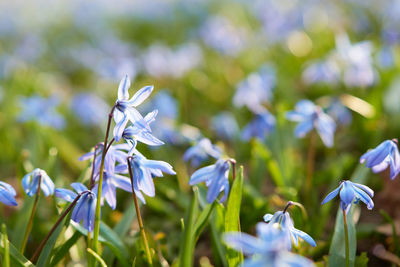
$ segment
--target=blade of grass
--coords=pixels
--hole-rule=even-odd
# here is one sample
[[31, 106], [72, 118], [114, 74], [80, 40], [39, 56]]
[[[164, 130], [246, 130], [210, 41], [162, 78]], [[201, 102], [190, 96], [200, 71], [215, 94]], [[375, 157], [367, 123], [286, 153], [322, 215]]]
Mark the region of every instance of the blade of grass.
[[[12, 264], [12, 266], [34, 267], [35, 267], [35, 265], [31, 263], [28, 259], [26, 259], [24, 255], [22, 255], [16, 247], [6, 239], [5, 238], [1, 232], [0, 234], [0, 240], [2, 240], [1, 244], [0, 242], [0, 247], [1, 253], [4, 253], [7, 245], [9, 249], [9, 253]], [[2, 241], [4, 240], [5, 242]]]
[[[241, 165], [238, 177], [234, 180], [227, 204], [225, 218], [225, 232], [236, 232], [240, 231], [240, 210], [242, 197], [243, 179], [243, 168]], [[243, 254], [232, 249], [228, 248], [226, 257], [228, 262], [229, 266], [237, 266], [243, 259]]]
[[51, 261], [50, 266], [56, 266], [65, 256], [69, 251], [72, 246], [77, 242], [82, 235], [80, 232], [76, 231], [67, 241], [60, 246], [55, 249], [54, 256], [53, 256]]

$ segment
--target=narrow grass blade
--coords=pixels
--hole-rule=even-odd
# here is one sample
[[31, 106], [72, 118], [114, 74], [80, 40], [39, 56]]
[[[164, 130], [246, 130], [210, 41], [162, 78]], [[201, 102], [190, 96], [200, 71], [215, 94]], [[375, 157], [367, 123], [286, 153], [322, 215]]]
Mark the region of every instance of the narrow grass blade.
[[[226, 210], [225, 219], [225, 232], [236, 232], [240, 231], [240, 210], [242, 197], [243, 179], [243, 168], [241, 165], [238, 177], [234, 180], [231, 191], [229, 197]], [[243, 254], [232, 249], [228, 248], [226, 257], [229, 265], [231, 267], [237, 266], [243, 259]]]
[[80, 232], [76, 231], [67, 241], [55, 249], [54, 256], [53, 256], [51, 261], [50, 266], [55, 266], [64, 258], [71, 248], [79, 239], [82, 235]]
[[97, 261], [99, 262], [102, 267], [107, 267], [107, 265], [103, 259], [94, 251], [90, 248], [87, 248], [87, 250], [90, 254], [94, 256]]
[[2, 233], [0, 233], [0, 241], [1, 239], [0, 248], [0, 252], [4, 254], [4, 252], [6, 248], [6, 246], [8, 246], [11, 263], [11, 266], [35, 267], [35, 265], [31, 263], [28, 259], [26, 259], [24, 255], [22, 255], [16, 247], [6, 239]]

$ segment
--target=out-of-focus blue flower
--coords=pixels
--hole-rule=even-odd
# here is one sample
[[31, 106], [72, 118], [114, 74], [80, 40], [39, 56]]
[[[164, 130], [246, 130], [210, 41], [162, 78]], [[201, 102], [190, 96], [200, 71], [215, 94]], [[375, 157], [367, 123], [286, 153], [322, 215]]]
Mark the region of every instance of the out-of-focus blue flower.
[[72, 212], [71, 219], [77, 223], [82, 223], [85, 228], [90, 232], [92, 232], [94, 228], [95, 213], [96, 205], [96, 195], [94, 191], [88, 190], [86, 186], [80, 183], [72, 183], [71, 186], [78, 194], [77, 194], [72, 191], [67, 189], [58, 188], [54, 191], [56, 196], [69, 202], [73, 202], [75, 198], [79, 195], [81, 195], [79, 199], [75, 205]]
[[222, 139], [229, 140], [230, 140], [234, 139], [237, 135], [239, 131], [239, 128], [237, 123], [232, 113], [228, 112], [222, 112], [215, 116], [212, 120], [212, 127], [216, 132], [218, 137]]
[[157, 94], [152, 97], [152, 99], [142, 105], [141, 104], [140, 110], [147, 112], [149, 112], [157, 108], [160, 114], [158, 119], [164, 120], [162, 119], [167, 118], [173, 120], [177, 119], [178, 113], [178, 105], [176, 99], [165, 89], [158, 91]]
[[250, 123], [246, 125], [242, 132], [242, 136], [241, 136], [244, 141], [248, 141], [249, 140], [253, 137], [257, 138], [261, 140], [264, 140], [267, 135], [274, 130], [276, 121], [274, 116], [269, 113], [266, 109], [263, 113], [257, 114], [256, 114], [254, 118]]
[[36, 95], [31, 97], [21, 97], [20, 99], [22, 110], [19, 115], [18, 120], [22, 122], [35, 120], [41, 125], [46, 126], [50, 126], [56, 129], [62, 129], [65, 125], [65, 121], [63, 117], [56, 112], [56, 107], [58, 106], [59, 102], [58, 98], [54, 96], [47, 99]]
[[147, 72], [152, 76], [156, 77], [171, 76], [177, 78], [181, 77], [187, 72], [200, 64], [202, 60], [202, 51], [199, 46], [193, 43], [188, 43], [180, 46], [173, 50], [166, 46], [158, 44], [152, 45], [143, 55], [143, 64]]
[[[151, 160], [146, 159], [143, 155], [137, 154], [130, 158], [130, 162], [132, 169], [133, 178], [134, 190], [143, 192], [146, 196], [155, 197], [155, 189], [153, 179], [153, 177], [163, 177], [163, 173], [166, 173], [172, 175], [176, 174], [171, 165], [163, 161]], [[141, 199], [145, 204], [143, 197]]]
[[245, 80], [239, 83], [238, 87], [233, 99], [233, 102], [236, 107], [240, 107], [245, 106], [250, 110], [255, 113], [262, 113], [265, 109], [262, 105], [262, 103], [267, 102], [271, 99], [272, 95], [272, 91], [275, 85], [276, 80], [276, 76], [275, 71], [270, 65], [265, 65], [260, 68], [258, 72], [251, 73]]
[[349, 40], [347, 35], [338, 35], [336, 38], [336, 52], [339, 60], [343, 68], [343, 79], [345, 84], [350, 87], [355, 86], [364, 87], [372, 85], [374, 83], [375, 79], [372, 56], [372, 44], [369, 42], [362, 42], [355, 44], [351, 44]]
[[249, 256], [255, 256], [250, 259], [245, 260], [241, 266], [245, 267], [268, 266], [275, 266], [308, 267], [315, 265], [308, 259], [299, 255], [294, 254], [288, 251], [291, 247], [291, 242], [290, 237], [285, 230], [281, 228], [276, 224], [267, 224], [262, 222], [257, 224], [257, 232], [258, 238], [252, 236], [245, 233], [233, 232], [224, 234], [224, 241], [235, 250], [240, 251]]
[[351, 206], [353, 203], [357, 204], [360, 200], [366, 204], [367, 208], [371, 210], [374, 206], [372, 199], [374, 192], [368, 187], [364, 185], [346, 180], [341, 182], [338, 188], [337, 188], [326, 196], [326, 198], [321, 203], [324, 204], [331, 200], [339, 194], [340, 198], [341, 209], [347, 212], [349, 211]]
[[393, 67], [395, 63], [394, 60], [395, 56], [393, 50], [391, 46], [385, 45], [380, 50], [377, 55], [377, 60], [380, 66], [381, 67], [385, 69], [388, 68]]
[[[103, 205], [104, 199], [105, 199], [108, 204], [112, 209], [116, 208], [117, 201], [116, 196], [116, 189], [119, 188], [123, 190], [128, 192], [132, 192], [131, 182], [130, 179], [124, 176], [116, 174], [112, 175], [108, 175], [105, 171], [103, 178], [102, 194], [101, 205]], [[136, 190], [135, 189], [135, 193], [140, 200], [144, 203], [145, 203], [143, 196], [140, 191]], [[93, 187], [92, 191], [94, 192], [98, 192], [98, 184], [97, 184]]]
[[390, 178], [393, 179], [400, 173], [400, 156], [397, 144], [398, 142], [396, 138], [392, 140], [387, 140], [383, 142], [378, 146], [376, 148], [369, 151], [362, 155], [360, 159], [360, 163], [366, 162], [366, 166], [372, 169], [373, 172], [376, 173], [383, 171], [390, 166]]
[[18, 205], [15, 199], [16, 193], [15, 189], [10, 185], [7, 183], [0, 181], [0, 202], [10, 206], [16, 206]]
[[52, 180], [51, 179], [44, 170], [37, 168], [31, 172], [25, 175], [22, 180], [22, 184], [23, 188], [28, 196], [32, 196], [36, 194], [37, 194], [39, 182], [40, 180], [40, 188], [42, 192], [43, 192], [45, 196], [53, 195], [54, 193], [55, 186]]
[[334, 99], [327, 109], [327, 114], [329, 115], [336, 120], [339, 124], [348, 125], [351, 123], [352, 119], [352, 115], [348, 108], [346, 108], [338, 99]]
[[142, 88], [138, 91], [135, 94], [130, 100], [129, 97], [129, 93], [130, 81], [128, 76], [126, 75], [121, 81], [119, 85], [118, 92], [118, 98], [116, 102], [116, 107], [114, 111], [114, 119], [116, 124], [114, 130], [114, 137], [117, 142], [121, 139], [124, 130], [129, 120], [133, 123], [140, 122], [144, 125], [146, 125], [142, 116], [135, 108], [145, 100], [146, 100], [153, 90], [153, 86], [147, 86]]
[[[151, 130], [149, 130], [149, 126], [155, 119], [157, 115], [158, 111], [154, 109], [154, 111], [149, 113], [145, 116], [144, 121], [145, 125], [140, 121], [135, 122], [132, 126], [127, 127], [123, 132], [122, 136], [131, 146], [133, 150], [136, 146], [137, 141], [144, 143], [151, 146], [159, 146], [165, 143], [153, 136]], [[131, 151], [128, 153], [130, 154], [133, 152]]]
[[287, 211], [279, 211], [274, 214], [265, 214], [263, 218], [266, 223], [273, 224], [278, 223], [285, 230], [289, 233], [292, 241], [297, 247], [298, 243], [298, 239], [301, 238], [315, 248], [316, 244], [312, 237], [306, 233], [302, 231], [295, 228], [294, 224], [292, 219]]
[[314, 128], [316, 129], [324, 144], [328, 147], [332, 147], [334, 142], [334, 134], [336, 127], [334, 120], [328, 115], [324, 113], [321, 107], [317, 106], [312, 102], [308, 100], [300, 100], [296, 105], [294, 111], [290, 111], [285, 114], [288, 120], [299, 122], [295, 130], [295, 136], [301, 138], [303, 137]]
[[234, 25], [226, 18], [219, 16], [215, 16], [213, 17], [209, 17], [205, 23], [201, 27], [199, 32], [201, 37], [205, 44], [206, 44], [219, 52], [227, 55], [234, 56], [244, 49], [246, 45], [247, 35], [247, 31], [243, 28]]
[[102, 126], [106, 123], [107, 117], [110, 107], [100, 98], [94, 94], [90, 93], [79, 93], [72, 98], [71, 105], [71, 109], [74, 113], [81, 121], [84, 125]]
[[224, 195], [219, 202], [223, 202], [227, 197], [229, 193], [229, 180], [228, 180], [230, 165], [228, 161], [220, 159], [213, 165], [201, 168], [193, 173], [190, 179], [189, 184], [193, 186], [194, 185], [203, 182], [205, 182], [208, 188], [207, 198], [207, 202], [210, 203], [214, 202], [221, 192], [224, 191]]
[[188, 161], [191, 160], [191, 165], [194, 166], [198, 166], [210, 156], [215, 158], [218, 159], [221, 155], [221, 150], [216, 146], [214, 146], [208, 138], [202, 138], [201, 140], [197, 142], [194, 146], [191, 147], [184, 153], [183, 158], [184, 161]]
[[316, 62], [311, 64], [307, 66], [302, 75], [302, 79], [308, 84], [323, 82], [329, 84], [335, 84], [340, 81], [340, 69], [338, 65], [335, 61], [331, 60], [326, 60], [324, 61]]

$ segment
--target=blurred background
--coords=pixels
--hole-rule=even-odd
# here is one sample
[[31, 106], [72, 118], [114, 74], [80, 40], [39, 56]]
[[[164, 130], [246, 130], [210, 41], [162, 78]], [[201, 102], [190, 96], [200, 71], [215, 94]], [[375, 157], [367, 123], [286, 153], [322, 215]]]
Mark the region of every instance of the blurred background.
[[[328, 251], [337, 204], [320, 207], [320, 200], [343, 179], [350, 179], [362, 154], [386, 139], [396, 138], [400, 128], [400, 78], [399, 73], [400, 1], [347, 0], [325, 1], [301, 0], [257, 0], [213, 1], [209, 0], [99, 1], [17, 1], [0, 1], [0, 178], [17, 187], [19, 203], [26, 197], [21, 189], [20, 178], [35, 167], [45, 169], [54, 180], [57, 187], [67, 187], [86, 171], [89, 163], [77, 161], [79, 157], [104, 138], [107, 115], [116, 99], [118, 83], [126, 73], [132, 81], [130, 95], [145, 85], [155, 85], [153, 95], [139, 109], [144, 113], [158, 108], [160, 114], [152, 127], [156, 136], [165, 142], [164, 146], [154, 149], [138, 146], [149, 157], [170, 162], [178, 172], [177, 176], [156, 179], [156, 198], [148, 198], [144, 211], [146, 225], [163, 258], [171, 265], [176, 261], [180, 235], [180, 218], [184, 217], [192, 192], [187, 182], [195, 168], [181, 159], [184, 151], [202, 137], [208, 138], [245, 167], [246, 182], [242, 207], [242, 231], [254, 234], [254, 226], [265, 213], [282, 209], [288, 200], [303, 201], [299, 192], [304, 179], [308, 138], [298, 139], [293, 135], [294, 123], [285, 120], [285, 112], [292, 109], [300, 99], [310, 99], [319, 105], [335, 119], [338, 125], [334, 148], [326, 148], [318, 139], [312, 201], [307, 206], [308, 220], [304, 219], [300, 211], [292, 210], [297, 228], [307, 231], [318, 241], [318, 248], [301, 247], [298, 251], [323, 264]], [[397, 248], [390, 226], [379, 211], [383, 208], [399, 226], [400, 216], [399, 178], [391, 182], [387, 173], [376, 175], [367, 171], [367, 184], [376, 191], [374, 211], [368, 211], [363, 206], [358, 227], [358, 253], [367, 252], [371, 266], [384, 266]], [[53, 200], [42, 200], [45, 207], [38, 210], [37, 223], [32, 238], [38, 242], [55, 220]], [[221, 265], [211, 248], [212, 242], [206, 232], [196, 247], [196, 266]], [[129, 205], [129, 194], [121, 191], [118, 196], [119, 205], [115, 211], [105, 207], [103, 218], [111, 227], [117, 223]], [[3, 207], [3, 220], [16, 221], [20, 210]], [[82, 258], [77, 250], [71, 262], [79, 262]], [[269, 116], [259, 119], [262, 112], [268, 112]]]

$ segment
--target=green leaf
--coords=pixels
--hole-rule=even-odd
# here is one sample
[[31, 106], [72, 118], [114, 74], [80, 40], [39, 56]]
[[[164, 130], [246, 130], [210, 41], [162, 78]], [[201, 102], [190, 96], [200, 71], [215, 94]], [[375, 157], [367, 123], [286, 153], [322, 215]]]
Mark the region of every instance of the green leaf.
[[254, 153], [258, 156], [263, 160], [272, 179], [277, 187], [283, 187], [285, 184], [277, 162], [272, 155], [271, 152], [266, 145], [265, 145], [261, 142], [257, 140], [256, 139], [254, 149]]
[[[123, 237], [127, 234], [131, 226], [133, 221], [136, 217], [136, 214], [133, 201], [126, 209], [122, 218], [113, 229], [113, 230], [118, 236]], [[106, 247], [103, 252], [103, 257], [102, 257], [107, 264], [107, 265], [112, 266], [115, 256], [110, 249]]]
[[355, 266], [360, 267], [366, 267], [368, 266], [368, 262], [369, 260], [367, 256], [367, 253], [366, 252], [362, 252], [360, 256], [357, 256], [355, 262]]
[[196, 222], [195, 226], [194, 227], [194, 246], [196, 243], [208, 222], [210, 216], [217, 202], [215, 201], [211, 204], [209, 204], [204, 208]]
[[18, 250], [21, 250], [25, 232], [28, 225], [29, 220], [29, 216], [26, 215], [31, 213], [31, 211], [34, 203], [34, 197], [26, 197], [23, 202], [23, 205], [17, 216], [16, 223], [13, 234], [11, 237], [11, 239], [13, 243]]
[[[240, 210], [242, 197], [243, 179], [243, 166], [241, 166], [238, 177], [234, 180], [231, 191], [229, 197], [226, 210], [225, 219], [225, 232], [240, 232]], [[226, 258], [227, 256], [228, 263], [230, 267], [237, 266], [243, 259], [243, 254], [232, 249], [228, 247]]]
[[11, 258], [12, 265], [10, 266], [16, 266], [31, 267], [35, 267], [35, 265], [31, 263], [28, 259], [26, 259], [24, 255], [21, 254], [17, 248], [4, 237], [2, 233], [0, 233], [0, 240], [2, 240], [1, 244], [0, 242], [0, 247], [1, 253], [5, 253], [4, 252], [7, 245], [9, 248], [9, 254]]
[[224, 206], [223, 205], [219, 203], [214, 210], [212, 217], [212, 223], [210, 224], [211, 232], [211, 238], [213, 246], [214, 254], [216, 256], [218, 256], [217, 261], [219, 260], [219, 264], [215, 264], [218, 266], [222, 266], [227, 267], [228, 263], [226, 257], [226, 253], [225, 248], [222, 243], [222, 234], [224, 226], [225, 210]]
[[[121, 266], [129, 266], [129, 253], [127, 249], [116, 233], [110, 228], [107, 226], [101, 221], [100, 226], [99, 241], [108, 247], [115, 255], [118, 259]], [[86, 236], [88, 235], [88, 231], [81, 225], [71, 221], [71, 225], [82, 234]]]
[[[344, 227], [342, 211], [339, 207], [337, 214], [335, 225], [334, 233], [330, 248], [329, 255], [329, 266], [345, 266], [345, 240]], [[360, 208], [353, 204], [352, 207], [347, 216], [349, 238], [350, 266], [354, 266], [355, 263], [357, 243], [356, 237], [355, 220], [354, 215], [356, 210]], [[363, 165], [359, 165], [353, 174], [351, 180], [358, 183], [365, 183], [369, 173], [369, 169]]]
[[[69, 225], [71, 213], [70, 213], [63, 219], [64, 223], [60, 223], [48, 240], [43, 248], [36, 264], [38, 266], [48, 266], [49, 264], [48, 265], [50, 258], [51, 253], [60, 234], [64, 226], [68, 226]], [[67, 205], [60, 214], [63, 214], [68, 207]]]
[[50, 266], [54, 266], [58, 264], [65, 256], [69, 251], [72, 246], [75, 245], [75, 244], [82, 235], [79, 231], [76, 231], [67, 241], [55, 249], [54, 255], [52, 258]]
[[3, 267], [9, 267], [10, 265], [10, 258], [9, 247], [7, 231], [6, 226], [5, 224], [2, 224], [1, 228], [3, 236], [1, 241], [4, 246], [3, 264]]
[[193, 187], [194, 194], [192, 198], [190, 207], [187, 214], [186, 219], [184, 222], [184, 231], [182, 241], [180, 245], [179, 266], [182, 267], [188, 267], [193, 266], [194, 242], [193, 238], [194, 236], [194, 229], [195, 219], [197, 215], [198, 211], [198, 195], [197, 191], [198, 191], [197, 187]]

